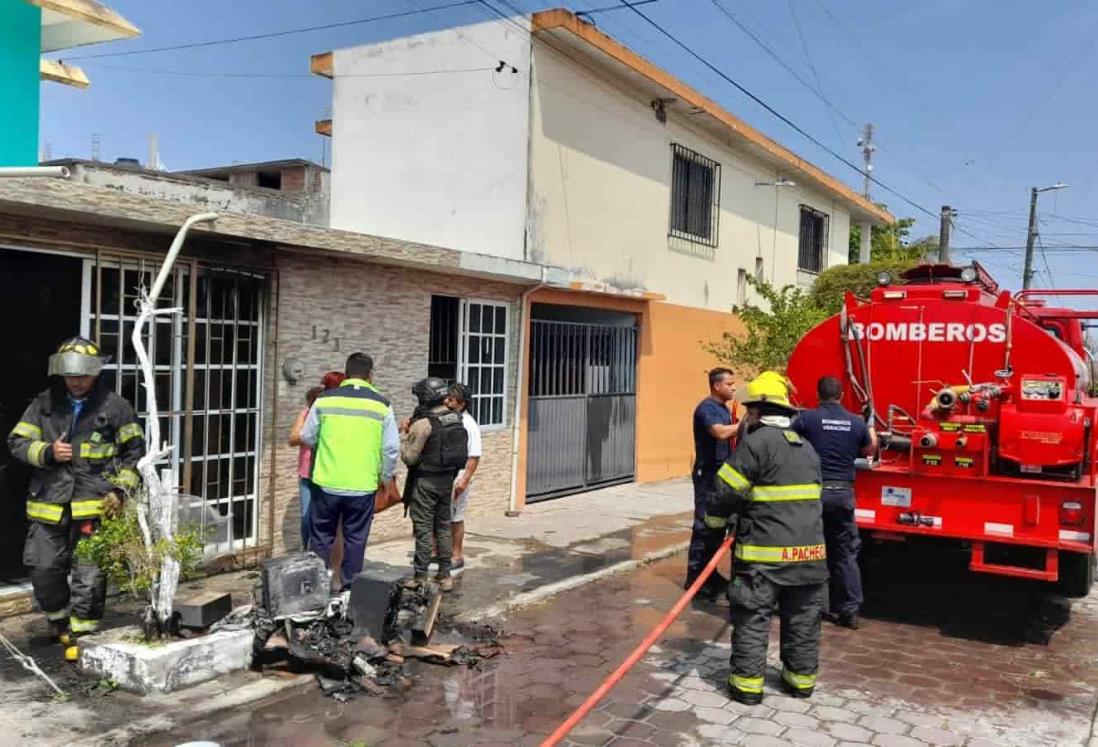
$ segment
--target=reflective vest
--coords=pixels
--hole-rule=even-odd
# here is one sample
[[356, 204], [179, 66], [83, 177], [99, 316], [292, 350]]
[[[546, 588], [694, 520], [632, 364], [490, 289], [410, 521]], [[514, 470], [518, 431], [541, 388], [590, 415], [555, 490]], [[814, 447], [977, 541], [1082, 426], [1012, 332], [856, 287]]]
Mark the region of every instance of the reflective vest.
[[339, 387], [326, 391], [318, 397], [314, 405], [319, 419], [318, 439], [314, 454], [311, 481], [323, 488], [343, 491], [369, 493], [377, 490], [380, 481], [384, 421], [391, 413], [390, 403], [372, 384], [361, 379], [347, 379]]
[[822, 515], [820, 462], [812, 446], [792, 430], [764, 425], [742, 438], [734, 453], [718, 471], [714, 501], [707, 513], [706, 522], [711, 527], [725, 526], [731, 514], [737, 514], [735, 554], [738, 563], [756, 567], [776, 583], [787, 585], [806, 585], [825, 581], [828, 577]]

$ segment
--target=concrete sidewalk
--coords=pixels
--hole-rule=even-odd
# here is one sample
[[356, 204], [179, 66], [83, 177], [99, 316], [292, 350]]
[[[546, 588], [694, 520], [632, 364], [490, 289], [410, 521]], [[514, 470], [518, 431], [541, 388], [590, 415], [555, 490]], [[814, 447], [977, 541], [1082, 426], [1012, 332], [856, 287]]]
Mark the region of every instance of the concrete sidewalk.
[[[509, 611], [610, 574], [628, 570], [685, 549], [692, 509], [692, 489], [686, 479], [650, 485], [625, 485], [529, 506], [519, 517], [477, 518], [469, 522], [466, 544], [466, 570], [444, 602], [443, 619], [505, 618]], [[241, 672], [173, 695], [140, 697], [116, 691], [107, 695], [87, 693], [91, 684], [62, 661], [60, 647], [45, 638], [45, 625], [39, 614], [0, 621], [0, 631], [36, 660], [70, 695], [68, 702], [58, 702], [45, 684], [0, 654], [0, 693], [5, 705], [0, 711], [0, 732], [20, 744], [137, 744], [145, 735], [166, 731], [220, 710], [241, 707], [290, 687], [315, 685], [311, 675]], [[254, 570], [221, 575], [185, 584], [180, 595], [204, 590], [231, 591], [236, 605], [250, 602], [250, 591], [258, 575]], [[367, 551], [367, 568], [379, 565], [411, 568], [411, 539], [371, 545]], [[111, 626], [135, 623], [140, 605], [115, 600], [106, 622]]]

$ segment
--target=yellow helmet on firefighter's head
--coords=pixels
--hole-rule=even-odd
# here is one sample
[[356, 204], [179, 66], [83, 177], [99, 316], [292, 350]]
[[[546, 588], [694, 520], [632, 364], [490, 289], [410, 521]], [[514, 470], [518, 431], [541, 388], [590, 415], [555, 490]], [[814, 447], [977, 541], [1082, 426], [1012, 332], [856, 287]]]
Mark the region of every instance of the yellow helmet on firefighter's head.
[[73, 337], [63, 342], [58, 348], [56, 353], [50, 356], [49, 363], [48, 375], [53, 376], [71, 377], [82, 376], [97, 376], [109, 360], [109, 356], [101, 356], [99, 345], [83, 337]]
[[792, 411], [797, 410], [789, 401], [789, 391], [790, 387], [787, 379], [781, 374], [775, 371], [765, 371], [738, 389], [735, 396], [740, 403], [746, 406], [768, 404], [777, 406]]

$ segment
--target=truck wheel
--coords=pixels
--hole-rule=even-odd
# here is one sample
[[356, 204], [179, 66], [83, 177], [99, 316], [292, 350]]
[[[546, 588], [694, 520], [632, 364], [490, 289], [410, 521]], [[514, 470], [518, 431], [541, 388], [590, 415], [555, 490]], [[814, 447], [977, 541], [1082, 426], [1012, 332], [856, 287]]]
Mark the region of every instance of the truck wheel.
[[1088, 596], [1095, 579], [1096, 559], [1095, 554], [1089, 554], [1061, 551], [1059, 561], [1060, 577], [1058, 583], [1058, 590], [1061, 595], [1075, 598]]

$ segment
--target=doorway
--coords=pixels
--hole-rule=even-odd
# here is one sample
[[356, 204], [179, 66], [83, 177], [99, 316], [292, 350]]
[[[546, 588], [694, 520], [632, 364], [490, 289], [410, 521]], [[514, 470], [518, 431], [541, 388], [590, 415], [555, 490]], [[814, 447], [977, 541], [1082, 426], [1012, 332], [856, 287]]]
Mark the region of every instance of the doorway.
[[636, 319], [632, 315], [602, 310], [534, 304], [530, 329], [527, 472], [527, 499], [529, 503], [632, 480], [635, 472], [636, 380], [637, 334]]
[[0, 367], [0, 429], [6, 443], [0, 450], [0, 582], [10, 582], [25, 577], [22, 555], [26, 530], [25, 506], [30, 468], [12, 459], [6, 445], [7, 435], [18, 421], [30, 401], [46, 387], [48, 359], [60, 342], [77, 334], [80, 328], [82, 276], [82, 260], [74, 257], [0, 248], [0, 319], [4, 320], [0, 331], [0, 349], [5, 350], [4, 363]]

